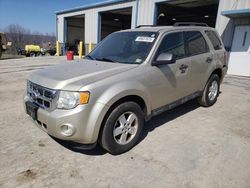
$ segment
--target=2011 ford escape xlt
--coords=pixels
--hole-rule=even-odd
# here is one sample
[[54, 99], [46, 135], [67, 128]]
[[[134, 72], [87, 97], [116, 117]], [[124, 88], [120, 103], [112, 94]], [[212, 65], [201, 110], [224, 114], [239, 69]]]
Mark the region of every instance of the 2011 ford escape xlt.
[[151, 27], [147, 26], [116, 32], [110, 35], [97, 45], [97, 47], [80, 62], [72, 63], [65, 63], [38, 71], [30, 75], [27, 82], [27, 91], [24, 100], [26, 111], [33, 119], [37, 126], [52, 136], [61, 139], [94, 146], [97, 142], [105, 149], [112, 154], [118, 154], [128, 151], [137, 143], [145, 121], [162, 112], [173, 108], [191, 99], [197, 98], [201, 106], [210, 106], [215, 103], [219, 94], [220, 85], [227, 70], [226, 53], [221, 40], [214, 29], [206, 26], [197, 26], [177, 24], [173, 26]]

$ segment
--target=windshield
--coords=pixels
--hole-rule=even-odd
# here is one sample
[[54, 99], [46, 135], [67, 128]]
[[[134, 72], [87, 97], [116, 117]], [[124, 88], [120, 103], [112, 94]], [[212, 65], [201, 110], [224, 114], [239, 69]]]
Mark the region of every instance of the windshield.
[[119, 63], [140, 64], [144, 62], [148, 55], [155, 41], [158, 34], [155, 32], [117, 32], [119, 33], [114, 33], [105, 38], [90, 54], [85, 57], [89, 59], [101, 61], [105, 61]]

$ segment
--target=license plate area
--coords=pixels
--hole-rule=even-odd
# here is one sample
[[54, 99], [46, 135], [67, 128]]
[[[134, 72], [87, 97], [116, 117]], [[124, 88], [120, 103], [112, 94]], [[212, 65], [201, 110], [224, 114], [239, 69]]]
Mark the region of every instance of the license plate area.
[[31, 116], [33, 120], [37, 120], [37, 114], [38, 106], [33, 103], [29, 101], [27, 101], [26, 104], [26, 113], [30, 116]]

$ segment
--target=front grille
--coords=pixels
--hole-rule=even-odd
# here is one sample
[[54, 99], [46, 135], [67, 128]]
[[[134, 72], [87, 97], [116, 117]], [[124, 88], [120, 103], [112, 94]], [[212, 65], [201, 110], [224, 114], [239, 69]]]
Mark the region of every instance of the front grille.
[[28, 80], [27, 87], [27, 95], [29, 96], [30, 100], [36, 104], [40, 107], [48, 110], [52, 110], [56, 108], [56, 103], [58, 98], [58, 94], [57, 90], [55, 90], [49, 89], [39, 85], [33, 83], [29, 81]]

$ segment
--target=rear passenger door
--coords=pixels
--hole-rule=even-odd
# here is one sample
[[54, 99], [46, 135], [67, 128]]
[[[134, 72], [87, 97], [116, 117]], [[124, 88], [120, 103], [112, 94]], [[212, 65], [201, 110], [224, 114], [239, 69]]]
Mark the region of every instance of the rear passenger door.
[[190, 82], [188, 86], [189, 88], [189, 93], [193, 93], [197, 91], [201, 91], [204, 87], [204, 83], [206, 83], [207, 76], [206, 76], [210, 66], [213, 60], [213, 56], [210, 52], [209, 48], [205, 39], [200, 31], [187, 31], [183, 33], [185, 34], [184, 35], [186, 47], [186, 53], [189, 58], [190, 58]]

